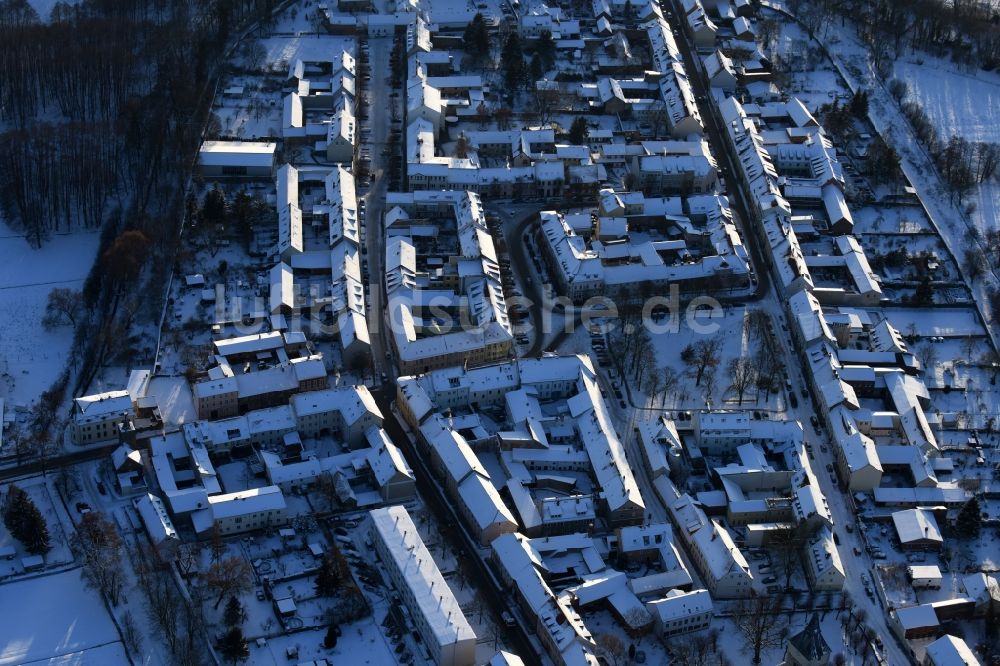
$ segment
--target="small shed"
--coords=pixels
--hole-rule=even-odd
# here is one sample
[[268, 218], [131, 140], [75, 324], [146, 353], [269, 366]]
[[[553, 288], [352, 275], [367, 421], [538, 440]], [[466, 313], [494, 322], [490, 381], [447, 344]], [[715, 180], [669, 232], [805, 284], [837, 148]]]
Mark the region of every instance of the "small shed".
[[290, 617], [295, 615], [296, 611], [296, 606], [293, 597], [286, 597], [279, 599], [274, 599], [273, 603], [275, 610], [279, 617]]

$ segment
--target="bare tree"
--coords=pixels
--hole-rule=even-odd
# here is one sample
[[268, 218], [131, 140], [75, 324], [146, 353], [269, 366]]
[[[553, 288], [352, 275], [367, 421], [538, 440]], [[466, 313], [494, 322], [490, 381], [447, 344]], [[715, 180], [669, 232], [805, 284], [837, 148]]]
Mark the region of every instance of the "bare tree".
[[192, 542], [184, 542], [178, 547], [176, 561], [179, 569], [184, 576], [188, 575], [198, 566], [201, 556], [202, 548], [199, 544]]
[[75, 328], [82, 308], [81, 293], [73, 289], [56, 287], [49, 294], [44, 315], [42, 321], [43, 326], [48, 330], [67, 324]]
[[757, 382], [758, 373], [754, 363], [748, 357], [744, 357], [735, 358], [730, 361], [728, 368], [730, 378], [731, 386], [737, 394], [739, 406], [741, 406], [745, 392]]
[[142, 656], [142, 635], [137, 626], [133, 615], [129, 610], [125, 610], [121, 618], [121, 628], [123, 641], [128, 650], [138, 659]]
[[227, 557], [211, 565], [206, 575], [206, 582], [209, 588], [217, 593], [218, 597], [214, 607], [218, 608], [224, 598], [231, 595], [237, 595], [250, 589], [252, 581], [252, 572], [249, 564], [241, 557]]
[[931, 343], [924, 343], [917, 348], [916, 355], [922, 366], [925, 372], [931, 372], [937, 361], [938, 356], [936, 348]]
[[122, 542], [115, 526], [102, 512], [89, 512], [82, 517], [72, 541], [74, 547], [83, 565], [83, 575], [87, 582], [105, 596], [114, 607], [119, 603], [123, 586], [121, 571]]
[[702, 380], [708, 368], [713, 368], [719, 364], [719, 352], [722, 346], [722, 339], [718, 336], [700, 339], [696, 342], [685, 347], [681, 354], [681, 358], [684, 363], [693, 368], [696, 376], [696, 386], [700, 386]]
[[604, 633], [595, 637], [599, 652], [613, 666], [617, 666], [626, 654], [626, 650], [623, 642], [616, 634]]
[[661, 405], [664, 404], [668, 395], [674, 392], [680, 379], [679, 373], [672, 367], [668, 366], [661, 369], [661, 386], [662, 390], [661, 401]]
[[747, 645], [753, 652], [753, 664], [761, 664], [762, 651], [778, 647], [783, 643], [781, 634], [782, 624], [780, 612], [781, 606], [781, 598], [777, 596], [769, 597], [760, 596], [740, 601], [736, 607], [733, 617], [733, 621], [745, 640]]

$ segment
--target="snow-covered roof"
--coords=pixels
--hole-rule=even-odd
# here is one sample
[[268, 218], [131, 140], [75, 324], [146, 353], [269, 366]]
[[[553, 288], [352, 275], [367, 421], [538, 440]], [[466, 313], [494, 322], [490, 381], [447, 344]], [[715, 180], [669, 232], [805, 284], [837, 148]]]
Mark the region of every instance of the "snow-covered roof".
[[210, 141], [206, 141], [202, 144], [199, 154], [199, 161], [204, 166], [239, 166], [263, 168], [273, 166], [276, 142]]
[[932, 512], [926, 509], [917, 508], [894, 512], [892, 518], [901, 544], [905, 545], [925, 541], [944, 542], [936, 520]]
[[927, 663], [931, 666], [980, 666], [981, 662], [963, 639], [950, 634], [946, 634], [928, 645], [926, 649], [926, 655]]
[[208, 500], [212, 517], [216, 520], [247, 515], [264, 511], [283, 511], [287, 507], [281, 489], [273, 485], [260, 488], [256, 488], [229, 493], [209, 496]]
[[713, 610], [711, 595], [706, 589], [685, 592], [678, 590], [671, 590], [664, 599], [647, 602], [646, 608], [659, 618], [661, 622], [666, 623], [706, 613], [711, 614]]
[[381, 541], [387, 553], [394, 561], [394, 566], [409, 588], [408, 600], [411, 611], [422, 615], [424, 622], [442, 646], [468, 640], [475, 641], [476, 637], [458, 602], [437, 566], [433, 557], [426, 547], [417, 529], [405, 507], [396, 505], [369, 511], [373, 535]]
[[75, 403], [77, 410], [77, 418], [93, 419], [109, 415], [117, 415], [132, 411], [132, 399], [127, 390], [116, 390], [75, 398]]

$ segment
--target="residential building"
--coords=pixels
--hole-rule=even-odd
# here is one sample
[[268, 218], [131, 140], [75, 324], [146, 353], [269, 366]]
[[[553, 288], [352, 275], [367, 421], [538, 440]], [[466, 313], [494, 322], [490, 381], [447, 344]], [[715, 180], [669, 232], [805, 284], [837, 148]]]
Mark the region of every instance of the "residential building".
[[382, 564], [382, 569], [397, 590], [426, 648], [438, 666], [470, 666], [475, 663], [476, 636], [447, 582], [442, 575], [405, 507], [397, 505], [369, 511], [371, 534], [374, 550]]

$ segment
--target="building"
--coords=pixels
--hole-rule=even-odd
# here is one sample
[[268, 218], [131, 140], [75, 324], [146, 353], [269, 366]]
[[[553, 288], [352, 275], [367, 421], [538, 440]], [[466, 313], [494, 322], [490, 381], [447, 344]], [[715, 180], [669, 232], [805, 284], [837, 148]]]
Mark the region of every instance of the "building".
[[224, 494], [208, 496], [208, 508], [197, 511], [192, 514], [192, 523], [199, 536], [205, 536], [215, 530], [224, 535], [235, 534], [284, 524], [287, 520], [285, 499], [280, 489], [276, 485]]
[[235, 178], [268, 179], [274, 178], [276, 145], [274, 142], [204, 141], [200, 149], [198, 163], [200, 173], [205, 178]]
[[942, 582], [942, 574], [938, 565], [911, 565], [907, 567], [907, 575], [914, 589], [940, 589]]
[[388, 193], [386, 204], [385, 282], [395, 358], [402, 374], [419, 373], [454, 365], [475, 366], [507, 359], [513, 354], [514, 338], [501, 283], [498, 259], [479, 196], [468, 191], [420, 192], [405, 194]]
[[831, 531], [827, 526], [818, 532], [815, 538], [805, 544], [803, 556], [805, 573], [814, 591], [842, 591], [846, 578], [846, 571], [842, 562]]
[[940, 630], [940, 622], [933, 606], [928, 604], [914, 606], [902, 607], [889, 612], [892, 621], [891, 626], [902, 639], [906, 640], [936, 636]]
[[928, 645], [921, 666], [981, 666], [981, 662], [962, 638], [947, 634]]
[[142, 521], [150, 540], [161, 556], [168, 560], [172, 557], [180, 543], [180, 539], [164, 503], [157, 495], [147, 494], [134, 501], [135, 507]]
[[[705, 584], [714, 598], [726, 599], [745, 598], [750, 596], [754, 589], [754, 579], [749, 564], [727, 530], [716, 521], [709, 518], [701, 508], [697, 506], [688, 494], [680, 495], [667, 478], [660, 478], [657, 483], [657, 487], [666, 504], [678, 533], [686, 542], [694, 564], [702, 575]], [[664, 493], [663, 487], [669, 491]]]
[[126, 425], [134, 416], [133, 401], [127, 390], [120, 390], [80, 397], [74, 400], [74, 406], [72, 432], [75, 443], [85, 445], [118, 439], [119, 427]]
[[738, 447], [751, 441], [750, 416], [749, 411], [700, 411], [695, 414], [694, 430], [698, 445], [702, 452], [709, 455], [718, 455], [732, 452]]
[[375, 552], [382, 563], [383, 569], [395, 586], [423, 642], [439, 666], [470, 666], [475, 663], [476, 636], [452, 592], [426, 547], [405, 507], [397, 505], [369, 511], [371, 534]]
[[501, 582], [512, 591], [514, 598], [524, 614], [533, 625], [536, 633], [550, 659], [559, 666], [599, 666], [597, 643], [567, 594], [556, 596], [542, 575], [545, 566], [541, 556], [528, 539], [519, 533], [503, 534], [491, 543], [492, 559]]
[[823, 638], [818, 614], [814, 613], [805, 628], [800, 632], [790, 637], [786, 646], [785, 660], [783, 666], [824, 666], [829, 663], [832, 651], [830, 647]]
[[700, 590], [689, 592], [684, 592], [677, 590], [672, 590], [662, 599], [645, 603], [647, 610], [653, 615], [655, 628], [658, 633], [665, 637], [707, 629], [712, 621], [713, 608], [711, 596], [707, 590]]
[[935, 550], [940, 549], [943, 543], [943, 538], [933, 513], [929, 509], [917, 508], [894, 512], [892, 518], [900, 543], [901, 548], [907, 550]]

